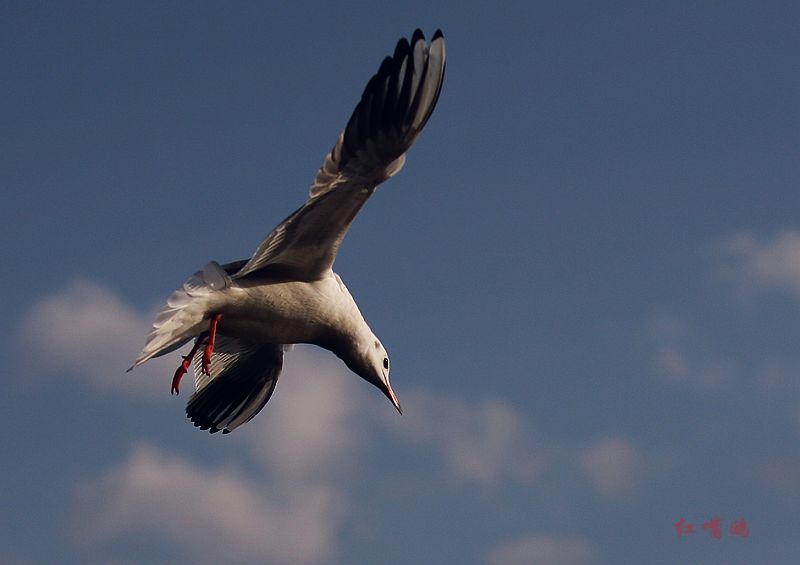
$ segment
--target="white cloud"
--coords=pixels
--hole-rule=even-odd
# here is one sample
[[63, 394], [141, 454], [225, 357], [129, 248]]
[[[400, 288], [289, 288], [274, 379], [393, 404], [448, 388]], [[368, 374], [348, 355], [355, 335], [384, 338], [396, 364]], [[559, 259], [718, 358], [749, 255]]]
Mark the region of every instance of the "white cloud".
[[[352, 506], [346, 489], [359, 467], [362, 452], [382, 430], [422, 448], [433, 449], [440, 457], [447, 477], [491, 487], [509, 481], [536, 482], [551, 464], [553, 447], [542, 447], [523, 415], [502, 400], [488, 399], [472, 403], [420, 390], [402, 395], [407, 414], [400, 418], [380, 394], [348, 370], [335, 355], [301, 346], [286, 355], [285, 367], [273, 397], [263, 413], [231, 436], [262, 468], [259, 478], [250, 477], [236, 467], [215, 468], [198, 465], [186, 458], [167, 455], [152, 447], [135, 447], [126, 461], [76, 488], [67, 529], [70, 538], [89, 553], [100, 551], [107, 543], [132, 535], [159, 535], [194, 562], [226, 562], [323, 563], [336, 559], [338, 535], [347, 524], [348, 508]], [[88, 280], [75, 280], [64, 290], [41, 298], [26, 312], [17, 331], [23, 366], [42, 375], [75, 375], [96, 389], [166, 395], [176, 356], [150, 363], [128, 376], [123, 371], [142, 343], [151, 319], [127, 305], [111, 290]], [[577, 545], [548, 545], [553, 539], [537, 537], [524, 540], [541, 546], [545, 555], [556, 546], [574, 552]], [[515, 545], [497, 549], [496, 558], [511, 558]]]
[[649, 325], [651, 338], [654, 343], [653, 360], [655, 368], [666, 380], [676, 383], [686, 383], [705, 389], [717, 389], [729, 383], [734, 375], [735, 369], [732, 363], [716, 354], [698, 330], [691, 325], [687, 320], [675, 315], [662, 315], [654, 318]]
[[678, 383], [682, 382], [696, 384], [703, 388], [710, 389], [718, 388], [729, 382], [733, 371], [732, 366], [718, 359], [700, 360], [692, 361], [687, 350], [679, 345], [675, 344], [668, 344], [657, 348], [654, 359], [656, 366], [668, 380]]
[[168, 456], [151, 447], [137, 447], [125, 462], [77, 488], [67, 531], [73, 541], [91, 553], [110, 541], [137, 534], [158, 534], [184, 552], [191, 562], [320, 563], [335, 561], [338, 535], [345, 524], [350, 501], [343, 487], [343, 472], [358, 468], [359, 454], [370, 438], [367, 431], [375, 426], [376, 418], [365, 406], [380, 399], [367, 397], [368, 384], [353, 374], [333, 355], [300, 346], [287, 353], [284, 371], [272, 399], [262, 413], [225, 440], [238, 442], [263, 467], [258, 479], [249, 478], [235, 467], [211, 468], [198, 465], [184, 458]]
[[627, 495], [633, 492], [638, 485], [644, 466], [644, 458], [630, 442], [624, 439], [611, 437], [601, 440], [595, 444], [581, 451], [578, 456], [579, 464], [597, 491], [601, 494], [608, 497], [615, 497]]
[[336, 552], [336, 535], [346, 510], [346, 504], [340, 492], [331, 487], [307, 483], [295, 488], [250, 479], [235, 468], [202, 469], [181, 458], [163, 454], [151, 447], [135, 447], [127, 461], [95, 480], [86, 482], [78, 488], [66, 532], [75, 544], [90, 548], [101, 542], [136, 533], [158, 535], [182, 548], [195, 563], [249, 562], [256, 563], [326, 563]]
[[[159, 534], [185, 552], [193, 562], [226, 562], [325, 563], [336, 554], [336, 538], [349, 505], [345, 494], [336, 484], [334, 471], [358, 464], [353, 460], [366, 440], [355, 418], [360, 402], [372, 401], [363, 392], [368, 385], [353, 375], [333, 356], [312, 354], [302, 349], [290, 352], [273, 400], [261, 415], [235, 435], [264, 467], [266, 481], [250, 479], [234, 468], [204, 468], [182, 458], [167, 456], [150, 447], [135, 448], [127, 461], [77, 488], [68, 527], [70, 538], [92, 552], [105, 542], [136, 533]], [[129, 375], [124, 372], [143, 343], [151, 320], [150, 315], [137, 312], [106, 287], [86, 280], [75, 280], [61, 291], [43, 297], [27, 310], [16, 332], [23, 370], [46, 377], [62, 375], [78, 378], [96, 390], [168, 396], [170, 377], [176, 366], [176, 356], [152, 360]]]
[[[348, 470], [357, 465], [357, 455], [368, 441], [371, 416], [367, 408], [371, 403], [380, 402], [379, 396], [369, 397], [367, 390], [370, 385], [348, 370], [340, 360], [328, 352], [319, 352], [308, 346], [295, 348], [286, 354], [285, 367], [272, 398], [262, 413], [234, 434], [240, 439], [247, 442], [256, 458], [267, 468], [285, 478], [297, 479], [321, 476], [329, 477], [339, 471]], [[380, 403], [388, 411], [392, 405]]]
[[370, 440], [368, 433], [377, 420], [365, 406], [380, 399], [366, 395], [368, 384], [351, 373], [334, 355], [299, 346], [286, 354], [285, 368], [272, 399], [259, 416], [224, 440], [239, 442], [262, 468], [258, 479], [250, 478], [234, 467], [208, 468], [179, 457], [168, 456], [151, 447], [136, 447], [127, 461], [77, 489], [68, 531], [73, 541], [93, 552], [104, 543], [137, 533], [160, 535], [186, 554], [191, 562], [214, 563], [228, 562], [305, 564], [335, 562], [338, 534], [345, 525], [350, 502], [344, 488], [343, 471], [357, 471], [360, 451]]
[[[264, 412], [235, 434], [270, 471], [285, 477], [303, 477], [351, 468], [375, 424], [383, 420], [403, 437], [416, 440], [440, 450], [449, 470], [459, 478], [489, 484], [508, 478], [525, 481], [535, 479], [545, 466], [541, 448], [534, 444], [522, 418], [512, 408], [498, 400], [485, 400], [474, 405], [422, 392], [407, 396], [409, 412], [403, 419], [385, 408], [382, 397], [354, 375], [333, 355], [301, 347], [287, 353], [284, 370], [272, 399]], [[27, 374], [76, 376], [95, 389], [165, 397], [177, 362], [177, 354], [153, 360], [126, 375], [124, 371], [143, 343], [152, 315], [140, 313], [125, 303], [115, 292], [95, 282], [77, 279], [62, 290], [41, 298], [27, 310], [17, 331], [21, 363]]]
[[718, 251], [723, 264], [719, 270], [727, 278], [746, 290], [758, 287], [766, 288], [773, 287], [787, 289], [800, 296], [800, 230], [786, 229], [777, 235], [774, 239], [766, 241], [759, 240], [754, 234], [747, 232], [734, 234], [724, 239]]
[[143, 345], [151, 320], [128, 306], [111, 290], [88, 280], [76, 279], [69, 283], [66, 289], [43, 297], [30, 307], [23, 317], [17, 332], [20, 367], [25, 374], [77, 376], [95, 388], [145, 395], [168, 395], [172, 374], [177, 366], [173, 357], [152, 360], [132, 373], [124, 373]]
[[422, 391], [418, 391], [404, 395], [405, 416], [401, 419], [394, 418], [386, 421], [388, 428], [405, 440], [431, 446], [440, 451], [450, 474], [456, 479], [476, 482], [489, 486], [507, 479], [529, 482], [537, 480], [548, 465], [549, 458], [545, 449], [535, 442], [522, 417], [510, 405], [498, 400], [487, 400], [471, 405], [459, 400]]
[[667, 344], [658, 348], [655, 354], [655, 362], [658, 367], [668, 379], [675, 381], [684, 381], [688, 380], [692, 373], [686, 353], [681, 348], [674, 344]]
[[579, 538], [554, 536], [543, 534], [533, 534], [523, 538], [503, 544], [493, 549], [490, 553], [487, 560], [488, 565], [582, 565], [590, 562], [594, 553], [591, 544]]

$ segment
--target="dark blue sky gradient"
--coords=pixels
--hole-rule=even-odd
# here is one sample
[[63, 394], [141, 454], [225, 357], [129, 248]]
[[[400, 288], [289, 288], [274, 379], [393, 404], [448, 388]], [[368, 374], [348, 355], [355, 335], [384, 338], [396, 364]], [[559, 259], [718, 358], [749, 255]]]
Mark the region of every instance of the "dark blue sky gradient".
[[[404, 440], [376, 424], [390, 407], [376, 395], [364, 396], [364, 428], [376, 428], [360, 455], [357, 473], [335, 479], [351, 510], [338, 524], [329, 563], [502, 563], [493, 551], [511, 541], [541, 534], [563, 541], [557, 563], [630, 563], [789, 564], [800, 556], [798, 505], [800, 501], [799, 268], [791, 269], [800, 247], [780, 247], [781, 236], [799, 229], [800, 186], [800, 10], [793, 2], [547, 2], [502, 4], [409, 2], [401, 3], [94, 3], [6, 2], [0, 5], [0, 170], [4, 276], [2, 305], [8, 331], [1, 350], [6, 374], [0, 395], [9, 433], [1, 457], [0, 560], [19, 563], [192, 562], [198, 557], [177, 538], [140, 529], [78, 543], [71, 528], [77, 487], [125, 464], [136, 445], [147, 445], [209, 471], [232, 465], [250, 477], [261, 472], [243, 443], [210, 441], [183, 420], [183, 401], [168, 398], [170, 374], [163, 374], [163, 399], [132, 395], [123, 373], [145, 337], [134, 337], [127, 357], [108, 367], [109, 387], [95, 386], [70, 365], [52, 369], [49, 346], [33, 347], [22, 328], [45, 298], [64, 295], [76, 279], [99, 285], [143, 318], [189, 275], [208, 261], [245, 259], [272, 228], [304, 201], [311, 181], [371, 76], [399, 38], [421, 27], [429, 38], [441, 26], [447, 40], [447, 75], [438, 107], [399, 176], [386, 183], [358, 216], [335, 266], [392, 356], [393, 382], [413, 428], [415, 390], [471, 408], [496, 400], [518, 417], [522, 438], [502, 464], [511, 469], [526, 452], [548, 453], [554, 462], [539, 476], [515, 480], [511, 471], [485, 484], [454, 480], [433, 444]], [[635, 453], [628, 486], [603, 495], [581, 463], [591, 447], [615, 437]], [[724, 537], [676, 537], [671, 524], [681, 516], [698, 525], [719, 514]], [[741, 540], [726, 531], [736, 517], [749, 520], [751, 537]], [[783, 275], [753, 267], [768, 255], [787, 268]], [[742, 256], [730, 251], [731, 240], [750, 237], [757, 244]], [[33, 357], [50, 368], [30, 370]], [[351, 374], [353, 390], [367, 387]], [[97, 356], [90, 343], [81, 356]]]

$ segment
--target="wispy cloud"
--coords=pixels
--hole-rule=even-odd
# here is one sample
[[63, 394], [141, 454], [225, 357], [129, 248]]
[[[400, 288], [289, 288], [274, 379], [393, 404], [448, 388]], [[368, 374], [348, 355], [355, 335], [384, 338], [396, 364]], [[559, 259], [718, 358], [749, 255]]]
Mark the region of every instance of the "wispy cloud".
[[261, 414], [233, 435], [246, 443], [256, 459], [269, 470], [283, 477], [297, 479], [323, 476], [330, 477], [357, 466], [358, 455], [372, 437], [369, 432], [374, 426], [374, 417], [366, 408], [374, 402], [379, 402], [381, 407], [391, 414], [391, 405], [380, 402], [382, 397], [369, 398], [367, 391], [368, 383], [351, 373], [339, 359], [327, 352], [316, 351], [312, 348], [299, 346], [286, 354], [285, 367], [270, 403]]
[[649, 322], [649, 336], [653, 345], [653, 364], [658, 373], [667, 380], [676, 383], [683, 383], [706, 389], [716, 389], [728, 383], [733, 379], [736, 369], [733, 363], [715, 352], [711, 343], [686, 318], [672, 314], [660, 314]]
[[[192, 562], [230, 562], [323, 563], [336, 556], [336, 539], [346, 513], [347, 495], [334, 481], [335, 470], [344, 467], [364, 442], [352, 420], [365, 383], [352, 376], [333, 355], [329, 360], [302, 350], [290, 353], [275, 398], [267, 411], [235, 436], [264, 468], [264, 477], [251, 478], [235, 467], [216, 468], [199, 465], [186, 458], [169, 456], [152, 446], [137, 446], [126, 460], [85, 482], [75, 492], [67, 530], [71, 539], [91, 553], [108, 541], [139, 532], [158, 534], [184, 552]], [[24, 372], [45, 378], [66, 376], [77, 378], [93, 390], [135, 393], [139, 398], [168, 394], [169, 377], [176, 366], [174, 357], [152, 360], [129, 375], [124, 372], [142, 344], [150, 323], [149, 315], [130, 307], [112, 290], [89, 280], [76, 279], [63, 289], [43, 297], [30, 306], [15, 332]]]
[[633, 444], [623, 438], [608, 437], [582, 450], [578, 455], [578, 461], [580, 466], [598, 492], [604, 496], [612, 498], [629, 495], [635, 491], [641, 479], [641, 475], [645, 469], [645, 458]]
[[[639, 478], [641, 455], [628, 443], [618, 438], [578, 451], [546, 442], [535, 433], [528, 417], [500, 398], [487, 398], [470, 401], [422, 390], [403, 393], [406, 415], [400, 418], [380, 396], [329, 353], [301, 346], [287, 354], [284, 372], [265, 411], [226, 440], [242, 447], [229, 466], [214, 467], [185, 456], [170, 455], [147, 442], [133, 447], [127, 459], [99, 472], [75, 489], [66, 531], [72, 541], [93, 557], [112, 541], [139, 534], [160, 536], [191, 562], [227, 562], [324, 563], [337, 561], [337, 540], [349, 524], [349, 509], [357, 505], [352, 488], [367, 449], [378, 441], [398, 440], [414, 448], [432, 451], [437, 457], [443, 479], [495, 488], [509, 482], [535, 484], [557, 462], [584, 470], [584, 476], [604, 495], [616, 496]], [[114, 291], [90, 281], [75, 280], [65, 289], [38, 300], [26, 313], [17, 332], [24, 364], [43, 375], [63, 373], [80, 377], [92, 390], [134, 390], [144, 395], [164, 393], [175, 358], [137, 374], [124, 376], [120, 369], [135, 355], [150, 322], [149, 317], [126, 304]], [[510, 563], [527, 548], [538, 548], [546, 563], [570, 563], [590, 553], [580, 541], [536, 535], [494, 549], [491, 563]], [[259, 473], [244, 472], [255, 464]]]
[[30, 306], [24, 315], [16, 332], [21, 370], [27, 375], [72, 376], [95, 388], [118, 391], [146, 396], [162, 395], [169, 390], [170, 374], [175, 371], [174, 360], [161, 358], [153, 360], [133, 373], [124, 374], [144, 342], [150, 323], [148, 317], [125, 304], [115, 292], [99, 284], [83, 279], [75, 279], [64, 289], [43, 297]]
[[[349, 373], [337, 358], [300, 347], [290, 352], [282, 375], [270, 404], [258, 417], [224, 440], [236, 442], [243, 447], [236, 466], [214, 468], [193, 462], [189, 458], [170, 456], [149, 445], [135, 447], [127, 460], [82, 485], [75, 493], [68, 532], [72, 540], [92, 552], [108, 541], [136, 533], [157, 534], [180, 550], [191, 562], [218, 563], [222, 562], [307, 564], [336, 562], [338, 535], [346, 525], [350, 500], [347, 490], [348, 481], [340, 471], [358, 469], [358, 454], [371, 437], [359, 431], [358, 405], [369, 400], [363, 392], [366, 383]], [[255, 477], [246, 475], [241, 469], [254, 461], [261, 469]]]
[[788, 290], [800, 297], [800, 231], [793, 229], [785, 229], [771, 239], [761, 239], [751, 232], [742, 232], [729, 235], [717, 245], [716, 252], [719, 263], [718, 271], [741, 291], [748, 292], [757, 289], [777, 288]]
[[[650, 320], [648, 330], [653, 346], [652, 356], [654, 367], [665, 379], [677, 383], [684, 383], [707, 389], [716, 389], [734, 382], [736, 378], [746, 376], [761, 392], [796, 390], [798, 362], [794, 355], [780, 352], [780, 345], [771, 350], [761, 348], [749, 350], [746, 356], [722, 342], [716, 341], [714, 328], [702, 328], [700, 319], [674, 313], [661, 313]], [[771, 238], [762, 238], [749, 231], [739, 231], [718, 239], [707, 246], [712, 274], [716, 282], [733, 289], [733, 296], [738, 303], [747, 307], [748, 314], [753, 314], [754, 299], [762, 293], [779, 291], [791, 298], [800, 298], [800, 230], [789, 228], [781, 231]], [[757, 317], [752, 316], [745, 322], [749, 328], [756, 323]], [[777, 329], [768, 326], [764, 332], [775, 333]]]
[[275, 488], [268, 483], [250, 478], [234, 467], [203, 469], [182, 458], [163, 454], [153, 446], [139, 446], [134, 449], [127, 460], [93, 480], [87, 481], [77, 489], [66, 535], [79, 546], [91, 547], [95, 543], [133, 533], [154, 534], [176, 544], [196, 563], [246, 562], [305, 563], [325, 563], [336, 553], [336, 532], [346, 508], [341, 495], [335, 488], [306, 484], [301, 488]]
[[476, 482], [487, 486], [496, 485], [507, 479], [524, 482], [534, 482], [548, 466], [549, 460], [547, 449], [536, 441], [528, 424], [518, 412], [505, 402], [495, 399], [483, 400], [471, 405], [461, 400], [424, 391], [417, 391], [405, 395], [404, 402], [408, 406], [406, 416], [400, 421], [393, 419], [388, 428], [403, 440], [432, 448], [441, 453], [448, 473], [455, 479]]
[[590, 562], [594, 554], [593, 547], [586, 541], [580, 538], [556, 536], [537, 533], [499, 545], [490, 552], [487, 561], [488, 565], [584, 565]]

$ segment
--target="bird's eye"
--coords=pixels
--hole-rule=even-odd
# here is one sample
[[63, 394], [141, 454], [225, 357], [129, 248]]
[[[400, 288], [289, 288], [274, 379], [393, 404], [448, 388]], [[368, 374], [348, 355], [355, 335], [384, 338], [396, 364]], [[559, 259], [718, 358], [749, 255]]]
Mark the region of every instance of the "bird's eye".
[[383, 363], [384, 368], [387, 370], [389, 369], [389, 362], [388, 358], [384, 358]]

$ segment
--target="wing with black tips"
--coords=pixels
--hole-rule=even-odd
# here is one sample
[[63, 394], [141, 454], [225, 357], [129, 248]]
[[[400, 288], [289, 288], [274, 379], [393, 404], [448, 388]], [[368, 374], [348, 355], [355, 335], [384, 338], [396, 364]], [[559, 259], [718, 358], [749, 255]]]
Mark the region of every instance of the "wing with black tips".
[[393, 55], [385, 58], [378, 71], [369, 81], [356, 108], [333, 148], [327, 156], [312, 185], [309, 200], [268, 235], [251, 258], [233, 278], [241, 278], [266, 267], [277, 266], [297, 280], [317, 280], [332, 267], [339, 248], [352, 220], [379, 184], [398, 172], [403, 165], [406, 153], [428, 121], [440, 94], [445, 70], [445, 47], [442, 32], [437, 31], [428, 45], [420, 29], [416, 30], [409, 41], [404, 38], [398, 42]]

